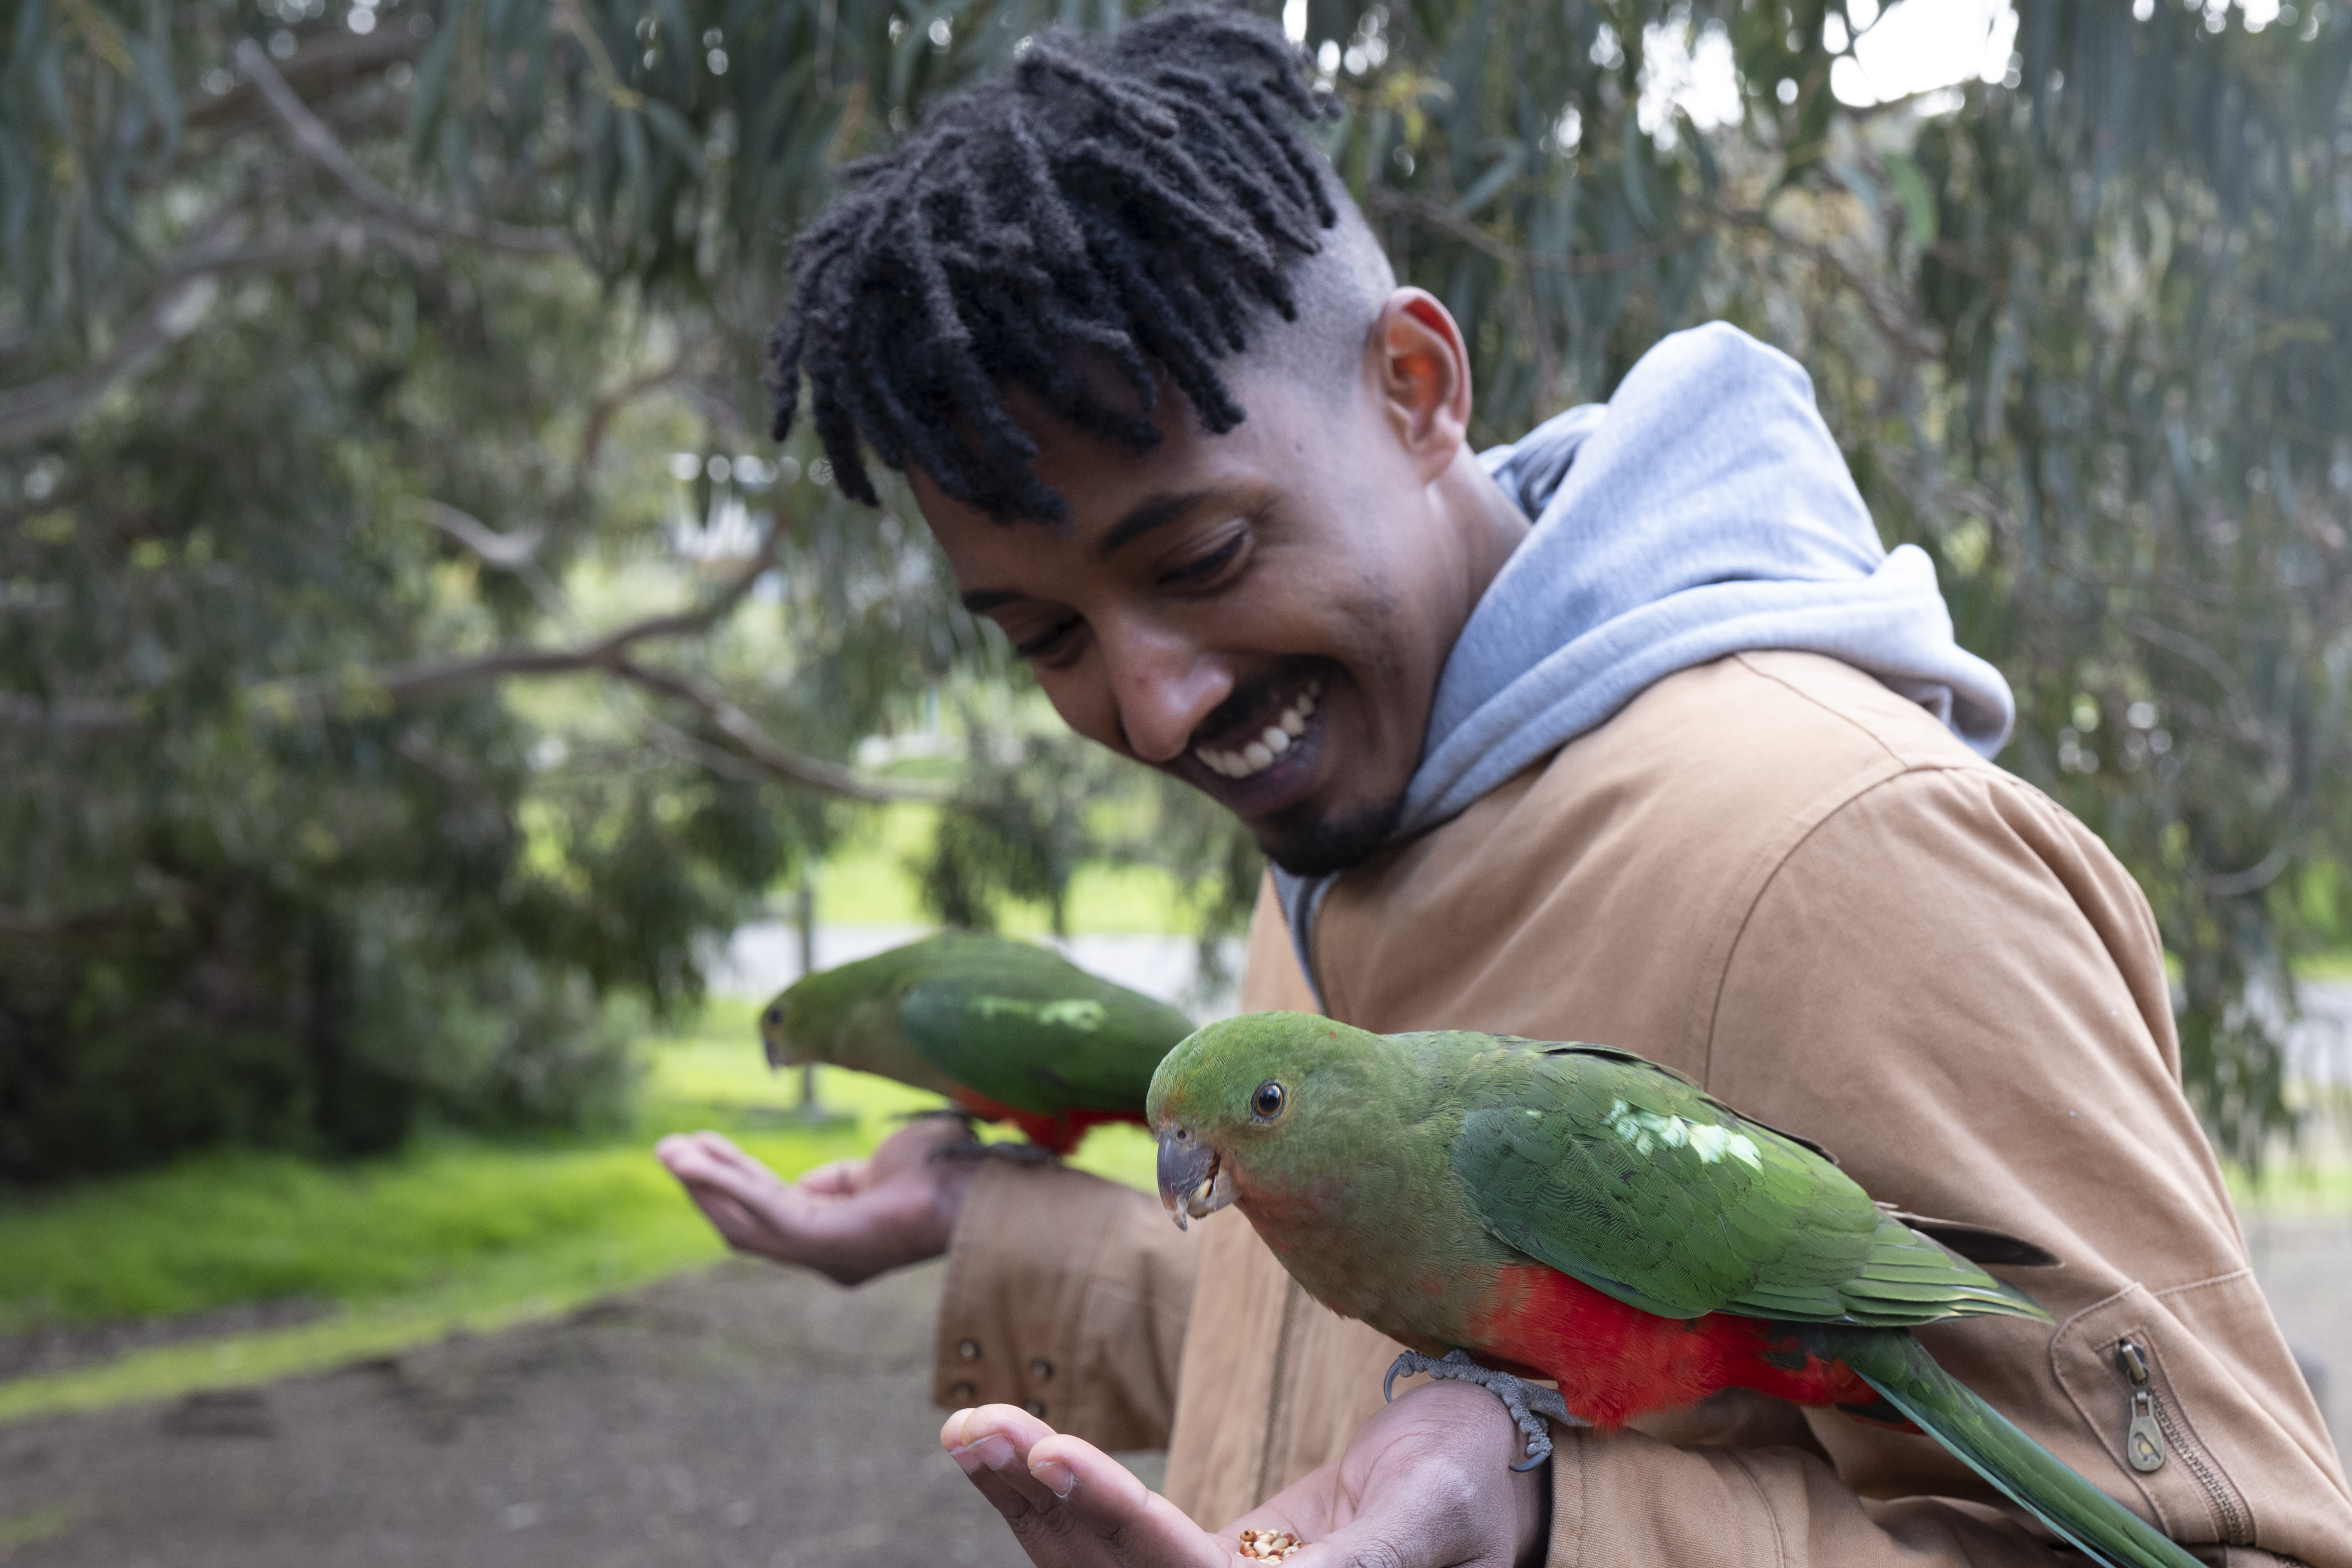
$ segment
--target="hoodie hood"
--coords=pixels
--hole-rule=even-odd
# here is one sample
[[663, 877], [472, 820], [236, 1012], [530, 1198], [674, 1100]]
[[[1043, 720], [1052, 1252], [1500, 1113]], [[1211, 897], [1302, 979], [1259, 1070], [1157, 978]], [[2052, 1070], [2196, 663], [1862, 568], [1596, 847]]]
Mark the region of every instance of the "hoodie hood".
[[[1606, 720], [1655, 679], [1734, 653], [1768, 647], [1823, 653], [1857, 668], [1925, 707], [1982, 756], [1997, 752], [2014, 722], [2014, 700], [2000, 673], [1958, 645], [1929, 557], [1912, 544], [1886, 552], [1797, 362], [1723, 322], [1667, 336], [1633, 365], [1608, 404], [1577, 406], [1478, 460], [1535, 524], [1475, 607], [1440, 676], [1420, 764], [1409, 784], [1397, 837], [1440, 825], [1523, 769]], [[1277, 868], [1274, 877], [1301, 964], [1309, 978], [1313, 915], [1333, 878], [1297, 878]]]

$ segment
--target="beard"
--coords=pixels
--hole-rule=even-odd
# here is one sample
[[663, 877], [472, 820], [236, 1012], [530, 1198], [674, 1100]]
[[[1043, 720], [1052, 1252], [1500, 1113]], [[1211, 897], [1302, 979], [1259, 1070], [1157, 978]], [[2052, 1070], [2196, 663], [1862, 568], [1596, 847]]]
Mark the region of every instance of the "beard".
[[1343, 813], [1327, 813], [1304, 802], [1267, 818], [1257, 837], [1260, 849], [1283, 871], [1305, 879], [1336, 874], [1363, 863], [1388, 842], [1401, 816], [1404, 798], [1401, 793], [1391, 799]]

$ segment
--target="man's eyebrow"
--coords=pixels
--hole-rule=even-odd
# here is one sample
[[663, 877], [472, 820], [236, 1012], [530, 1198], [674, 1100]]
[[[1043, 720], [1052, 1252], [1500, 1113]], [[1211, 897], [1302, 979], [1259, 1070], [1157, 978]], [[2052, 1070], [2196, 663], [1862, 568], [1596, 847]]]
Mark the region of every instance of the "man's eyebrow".
[[[1169, 492], [1152, 496], [1130, 510], [1107, 533], [1095, 549], [1097, 559], [1106, 561], [1139, 537], [1179, 520], [1218, 494], [1214, 489], [1205, 489], [1188, 492]], [[962, 595], [960, 602], [969, 613], [979, 615], [1027, 597], [1012, 590], [977, 589]]]
[[1216, 493], [1212, 489], [1203, 489], [1181, 493], [1165, 493], [1150, 498], [1129, 511], [1101, 540], [1095, 551], [1097, 560], [1108, 560], [1138, 537], [1181, 519]]

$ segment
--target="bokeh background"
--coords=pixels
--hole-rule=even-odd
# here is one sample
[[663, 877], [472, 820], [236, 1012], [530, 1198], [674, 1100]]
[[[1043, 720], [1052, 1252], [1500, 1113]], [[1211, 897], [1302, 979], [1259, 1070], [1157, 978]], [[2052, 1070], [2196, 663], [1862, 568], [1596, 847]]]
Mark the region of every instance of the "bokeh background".
[[[0, 21], [0, 1562], [1002, 1562], [1005, 1540], [929, 1447], [926, 1271], [855, 1294], [731, 1264], [644, 1152], [662, 1131], [719, 1126], [789, 1173], [866, 1147], [920, 1098], [844, 1077], [770, 1079], [750, 1033], [752, 1001], [793, 974], [946, 923], [1027, 932], [1203, 1014], [1226, 1006], [1257, 858], [1207, 804], [1067, 739], [994, 632], [962, 615], [902, 490], [877, 514], [843, 502], [806, 435], [769, 441], [762, 342], [789, 286], [787, 242], [835, 179], [1045, 26], [1117, 27], [1114, 0], [19, 0]], [[1961, 634], [2017, 687], [2021, 721], [2001, 761], [2089, 822], [2147, 889], [2171, 956], [2189, 1089], [2237, 1184], [2258, 1259], [2315, 1378], [2352, 1331], [2352, 1164], [2343, 1140], [2352, 917], [2352, 9], [2335, 0], [1288, 0], [1276, 13], [1346, 109], [1324, 140], [1402, 271], [1447, 300], [1474, 345], [1482, 444], [1598, 397], [1664, 332], [1727, 318], [1802, 360], [1885, 536], [1932, 554]], [[1140, 1180], [1143, 1145], [1098, 1133], [1086, 1162]]]

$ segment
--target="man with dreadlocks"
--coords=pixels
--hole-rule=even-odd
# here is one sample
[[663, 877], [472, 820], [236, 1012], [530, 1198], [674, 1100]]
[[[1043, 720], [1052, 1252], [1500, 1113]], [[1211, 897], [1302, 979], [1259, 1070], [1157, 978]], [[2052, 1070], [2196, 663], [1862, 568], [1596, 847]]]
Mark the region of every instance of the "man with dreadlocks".
[[[845, 171], [845, 194], [798, 242], [796, 291], [775, 339], [781, 437], [806, 405], [845, 492], [876, 502], [866, 455], [903, 473], [972, 611], [997, 622], [1074, 730], [1205, 791], [1250, 826], [1275, 866], [1252, 931], [1245, 1006], [1322, 1011], [1378, 1032], [1456, 1027], [1622, 1045], [1676, 1068], [1749, 1115], [1830, 1144], [1866, 1188], [1916, 1210], [2011, 1229], [2066, 1259], [2026, 1282], [2060, 1326], [1985, 1318], [1927, 1332], [1937, 1360], [2111, 1495], [2231, 1563], [2352, 1564], [2352, 1511], [2339, 1464], [2251, 1276], [2221, 1178], [2181, 1094], [2162, 957], [2145, 901], [2095, 837], [1988, 761], [2012, 717], [2000, 674], [1956, 646], [1926, 557], [1883, 548], [1795, 363], [1723, 325], [1664, 339], [1601, 405], [1566, 412], [1510, 447], [1471, 453], [1468, 356], [1438, 300], [1403, 287], [1301, 129], [1326, 111], [1281, 34], [1234, 8], [1164, 9], [1097, 46], [1047, 34], [1003, 76], [942, 107], [894, 153]], [[1044, 1565], [1223, 1563], [1250, 1528], [1305, 1535], [1310, 1563], [2053, 1566], [2066, 1559], [1932, 1442], [1843, 1415], [1735, 1396], [1612, 1436], [1560, 1431], [1548, 1470], [1513, 1474], [1514, 1430], [1494, 1399], [1460, 1383], [1422, 1385], [1382, 1408], [1380, 1378], [1397, 1347], [1307, 1301], [1247, 1224], [1223, 1215], [1181, 1237], [1148, 1197], [1065, 1169], [926, 1159], [931, 1130], [791, 1186], [711, 1135], [667, 1142], [662, 1155], [736, 1246], [852, 1280], [946, 1251], [937, 1383], [954, 1458]], [[1103, 1450], [1169, 1445], [1164, 1500]], [[2162, 1410], [2164, 1445], [2128, 1449], [2135, 1412]]]

